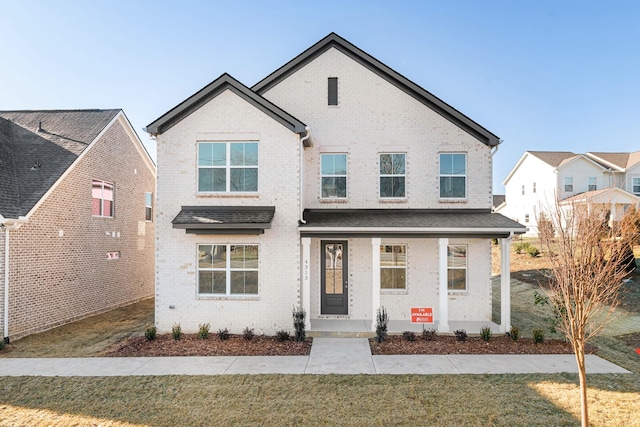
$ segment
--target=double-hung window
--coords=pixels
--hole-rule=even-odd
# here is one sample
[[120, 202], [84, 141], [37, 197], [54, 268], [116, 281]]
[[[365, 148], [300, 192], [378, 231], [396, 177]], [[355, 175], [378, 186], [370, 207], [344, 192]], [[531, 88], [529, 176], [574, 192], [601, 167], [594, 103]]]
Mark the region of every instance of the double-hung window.
[[597, 190], [597, 178], [595, 177], [588, 177], [588, 191], [593, 191]]
[[466, 153], [440, 153], [440, 198], [445, 199], [461, 199], [466, 198]]
[[568, 193], [574, 192], [573, 191], [573, 178], [571, 177], [565, 177], [564, 180], [564, 191]]
[[632, 190], [633, 194], [640, 196], [640, 177], [636, 177], [632, 178]]
[[258, 295], [258, 245], [214, 245], [200, 244], [198, 248], [198, 295]]
[[99, 180], [94, 179], [92, 182], [92, 216], [110, 217], [114, 217], [114, 184]]
[[346, 198], [347, 194], [347, 154], [321, 154], [321, 190], [322, 198]]
[[467, 291], [467, 245], [448, 245], [447, 264], [447, 282], [449, 291]]
[[152, 221], [153, 219], [153, 196], [151, 192], [145, 192], [145, 220], [148, 221]]
[[198, 192], [218, 192], [222, 193], [245, 192], [258, 192], [258, 142], [198, 142]]
[[405, 198], [405, 177], [406, 179], [405, 171], [406, 155], [403, 153], [391, 153], [387, 154], [381, 154], [379, 159], [380, 165], [379, 169], [380, 177], [380, 198]]
[[382, 289], [406, 289], [406, 272], [407, 266], [406, 245], [380, 245], [380, 285]]

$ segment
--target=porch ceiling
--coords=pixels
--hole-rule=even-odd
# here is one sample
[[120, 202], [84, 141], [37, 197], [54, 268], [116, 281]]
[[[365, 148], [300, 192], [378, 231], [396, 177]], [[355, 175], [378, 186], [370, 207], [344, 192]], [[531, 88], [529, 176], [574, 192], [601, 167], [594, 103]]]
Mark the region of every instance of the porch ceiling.
[[299, 225], [300, 234], [304, 237], [319, 236], [351, 235], [358, 236], [388, 236], [445, 237], [474, 237], [491, 238], [508, 237], [511, 233], [520, 234], [526, 232], [526, 227], [500, 214], [493, 213], [489, 210], [475, 209], [453, 210], [423, 209], [308, 209], [303, 212], [306, 223]]

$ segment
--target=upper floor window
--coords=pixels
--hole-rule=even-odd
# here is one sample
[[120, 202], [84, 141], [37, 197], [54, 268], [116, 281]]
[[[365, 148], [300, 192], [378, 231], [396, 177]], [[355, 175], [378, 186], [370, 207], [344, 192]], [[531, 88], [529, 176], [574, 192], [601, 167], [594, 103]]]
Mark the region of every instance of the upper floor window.
[[588, 191], [593, 191], [597, 190], [597, 178], [595, 177], [588, 177]]
[[406, 156], [402, 153], [380, 154], [380, 198], [405, 198], [405, 166]]
[[321, 198], [346, 198], [347, 194], [347, 154], [321, 154]]
[[447, 275], [448, 291], [467, 291], [467, 245], [452, 245], [448, 246], [447, 265]]
[[152, 221], [153, 215], [153, 197], [151, 192], [145, 192], [145, 220], [148, 221]]
[[407, 262], [405, 245], [380, 245], [380, 285], [382, 289], [406, 289], [406, 272]]
[[114, 215], [114, 184], [99, 180], [92, 180], [92, 216], [113, 217]]
[[224, 244], [222, 245], [198, 245], [198, 294], [229, 295], [258, 295], [258, 245], [236, 245]]
[[525, 214], [524, 218], [524, 222], [527, 223], [529, 223], [530, 219], [530, 218], [529, 214]]
[[329, 77], [328, 80], [328, 105], [338, 105], [338, 78], [336, 77]]
[[522, 185], [521, 188], [521, 194], [524, 195], [525, 195], [525, 185]]
[[440, 198], [466, 198], [466, 153], [440, 153]]
[[532, 193], [536, 193], [536, 182], [533, 182], [532, 189]]
[[636, 195], [640, 195], [640, 177], [636, 178], [635, 176], [633, 179], [632, 177], [632, 192]]
[[571, 177], [565, 177], [564, 180], [564, 191], [570, 193], [568, 192], [573, 192], [573, 178]]
[[199, 142], [198, 147], [198, 192], [258, 192], [258, 142]]

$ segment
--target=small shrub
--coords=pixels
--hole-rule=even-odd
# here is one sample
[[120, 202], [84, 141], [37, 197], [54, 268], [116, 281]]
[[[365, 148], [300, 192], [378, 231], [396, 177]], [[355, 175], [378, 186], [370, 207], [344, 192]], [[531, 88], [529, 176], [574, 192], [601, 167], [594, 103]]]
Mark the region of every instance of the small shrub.
[[436, 330], [433, 328], [429, 328], [431, 329], [426, 329], [422, 331], [422, 338], [427, 341], [432, 341], [436, 339], [437, 333], [436, 335]]
[[283, 329], [277, 331], [276, 334], [277, 341], [282, 342], [290, 340], [290, 335], [289, 331]]
[[457, 339], [457, 341], [463, 342], [466, 341], [467, 338], [467, 334], [465, 330], [463, 329], [458, 330], [454, 331], [454, 333]]
[[218, 338], [222, 341], [228, 340], [230, 338], [230, 334], [228, 328], [223, 328], [225, 329], [218, 329], [217, 334]]
[[529, 246], [527, 249], [527, 253], [532, 257], [537, 257], [540, 253], [539, 249], [534, 246]]
[[492, 334], [491, 330], [489, 326], [484, 326], [481, 328], [480, 335], [482, 339], [483, 340], [488, 342], [491, 338]]
[[243, 338], [247, 341], [251, 341], [255, 335], [254, 333], [254, 329], [253, 328], [245, 327], [243, 331]]
[[491, 239], [492, 245], [497, 246], [498, 244], [499, 243], [497, 238], [493, 238]]
[[416, 335], [413, 331], [404, 331], [403, 334], [404, 339], [410, 342], [411, 342], [415, 341]]
[[519, 339], [520, 335], [520, 331], [518, 327], [516, 326], [512, 326], [509, 335], [510, 337], [513, 341], [517, 341]]
[[540, 329], [533, 329], [532, 333], [533, 333], [534, 344], [539, 344], [543, 342], [544, 342], [544, 330]]
[[180, 340], [182, 336], [182, 332], [180, 324], [178, 323], [179, 324], [174, 324], [172, 327], [172, 336], [174, 340]]
[[157, 328], [154, 326], [150, 327], [145, 330], [145, 337], [147, 341], [154, 341], [157, 337]]
[[384, 307], [380, 307], [377, 311], [376, 320], [376, 341], [379, 343], [383, 342], [387, 334], [387, 330], [389, 318], [386, 310]]
[[201, 339], [207, 339], [209, 335], [210, 328], [210, 324], [208, 323], [204, 324], [200, 324], [199, 327], [198, 337]]
[[294, 308], [292, 312], [293, 322], [295, 334], [295, 341], [299, 342], [304, 341], [306, 337], [305, 324], [306, 313], [304, 309], [300, 307]]
[[0, 339], [0, 351], [4, 350], [5, 344], [4, 340]]
[[515, 250], [517, 254], [522, 254], [528, 251], [529, 247], [531, 246], [529, 242], [520, 242], [520, 243], [516, 245]]

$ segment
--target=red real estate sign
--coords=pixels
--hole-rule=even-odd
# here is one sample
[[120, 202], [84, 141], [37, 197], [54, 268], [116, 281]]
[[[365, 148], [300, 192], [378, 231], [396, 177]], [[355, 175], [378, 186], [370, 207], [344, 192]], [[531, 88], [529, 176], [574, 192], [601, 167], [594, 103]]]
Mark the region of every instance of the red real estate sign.
[[411, 323], [433, 323], [433, 312], [431, 307], [421, 307], [423, 308], [411, 307]]

